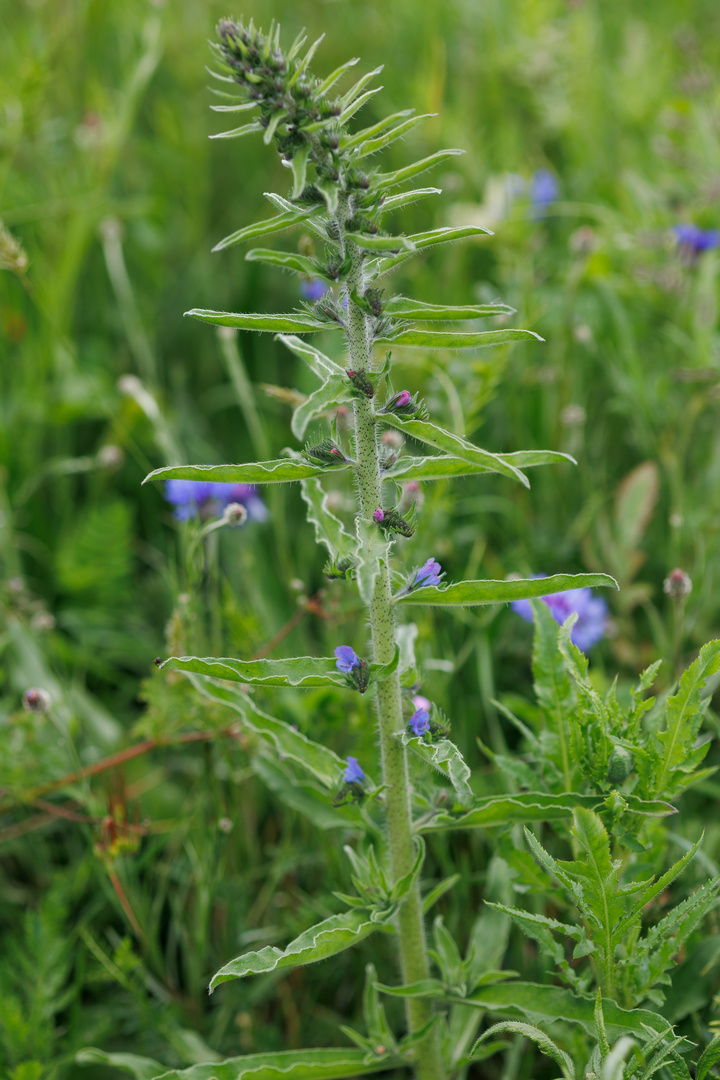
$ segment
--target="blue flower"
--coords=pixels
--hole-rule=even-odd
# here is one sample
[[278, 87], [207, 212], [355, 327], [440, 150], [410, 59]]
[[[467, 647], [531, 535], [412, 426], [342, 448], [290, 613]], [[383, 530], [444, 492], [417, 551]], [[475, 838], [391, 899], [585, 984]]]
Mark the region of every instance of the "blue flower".
[[430, 730], [430, 719], [428, 711], [420, 707], [410, 718], [408, 722], [408, 726], [416, 737], [420, 737]]
[[343, 774], [342, 779], [346, 784], [362, 784], [365, 780], [365, 775], [356, 758], [351, 756], [346, 757], [347, 767]]
[[549, 170], [539, 169], [533, 175], [530, 182], [530, 197], [535, 209], [540, 211], [544, 210], [557, 200], [559, 192], [559, 186], [555, 177]]
[[205, 517], [219, 515], [229, 503], [238, 503], [244, 506], [247, 511], [249, 519], [259, 522], [266, 521], [269, 515], [267, 508], [253, 485], [181, 480], [173, 479], [165, 482], [165, 499], [174, 506], [174, 516], [180, 520], [188, 520], [198, 513]]
[[695, 257], [707, 250], [720, 246], [720, 230], [715, 229], [705, 230], [693, 223], [675, 225], [671, 230], [675, 236], [681, 249], [687, 254]]
[[354, 651], [350, 646], [342, 646], [335, 648], [334, 653], [336, 660], [336, 666], [338, 670], [349, 675], [353, 668], [359, 666], [361, 661]]
[[322, 298], [328, 290], [328, 286], [323, 280], [316, 278], [302, 278], [300, 286], [300, 294], [302, 298], [308, 301], [314, 302]]
[[[571, 632], [571, 640], [581, 651], [586, 652], [603, 638], [607, 630], [608, 610], [604, 600], [593, 595], [591, 588], [577, 588], [539, 598], [549, 607], [556, 622], [562, 624], [570, 614], [577, 613], [578, 618]], [[529, 599], [511, 602], [511, 607], [527, 621], [533, 621], [532, 609]], [[539, 578], [546, 575], [534, 575]]]
[[431, 556], [422, 567], [417, 572], [413, 584], [414, 587], [439, 585], [441, 582], [442, 569], [440, 564]]

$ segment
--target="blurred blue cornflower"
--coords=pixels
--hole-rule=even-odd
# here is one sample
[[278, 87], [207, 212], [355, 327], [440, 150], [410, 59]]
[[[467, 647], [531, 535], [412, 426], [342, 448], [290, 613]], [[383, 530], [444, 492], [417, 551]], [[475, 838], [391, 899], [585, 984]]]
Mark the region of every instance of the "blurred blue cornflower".
[[529, 193], [535, 215], [540, 217], [550, 205], [555, 202], [559, 194], [559, 185], [554, 175], [548, 169], [537, 169], [532, 177], [529, 186]]
[[687, 223], [674, 226], [671, 230], [675, 237], [682, 252], [691, 258], [695, 258], [703, 252], [720, 246], [720, 230], [714, 229], [704, 230], [699, 226], [693, 223]]
[[356, 758], [351, 756], [346, 757], [347, 767], [343, 774], [342, 778], [343, 782], [350, 784], [354, 783], [361, 784], [365, 781], [365, 775]]
[[413, 584], [414, 587], [435, 586], [441, 584], [442, 569], [441, 565], [431, 556], [422, 567], [418, 569]]
[[311, 302], [315, 302], [323, 297], [328, 290], [329, 286], [323, 280], [316, 278], [302, 278], [300, 285], [300, 294], [303, 299]]
[[334, 649], [334, 654], [336, 658], [336, 666], [339, 671], [348, 674], [361, 663], [360, 659], [350, 646], [341, 646]]
[[429, 731], [430, 727], [430, 720], [429, 713], [426, 709], [420, 708], [409, 718], [408, 726], [416, 737], [420, 737]]
[[198, 513], [205, 518], [214, 515], [219, 516], [228, 504], [238, 503], [246, 509], [249, 519], [261, 523], [268, 519], [269, 513], [254, 485], [171, 479], [165, 482], [165, 499], [174, 506], [174, 516], [180, 520], [188, 520]]
[[[571, 640], [581, 651], [586, 652], [603, 638], [607, 630], [608, 610], [605, 601], [593, 595], [592, 590], [586, 587], [548, 595], [540, 598], [549, 608], [557, 623], [562, 624], [571, 614], [576, 613], [578, 618], [571, 632]], [[527, 621], [533, 621], [532, 608], [529, 599], [511, 602], [511, 608]], [[541, 579], [544, 574], [534, 576]]]

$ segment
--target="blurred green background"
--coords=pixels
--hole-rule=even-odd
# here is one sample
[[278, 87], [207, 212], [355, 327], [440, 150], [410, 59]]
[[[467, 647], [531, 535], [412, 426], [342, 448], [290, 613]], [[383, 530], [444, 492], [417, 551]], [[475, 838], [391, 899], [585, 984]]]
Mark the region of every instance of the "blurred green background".
[[[87, 1043], [144, 1053], [181, 1065], [243, 1051], [333, 1041], [335, 1020], [356, 1013], [365, 954], [205, 995], [207, 977], [242, 945], [275, 943], [332, 910], [343, 858], [333, 830], [319, 834], [295, 808], [277, 809], [271, 770], [259, 781], [252, 743], [217, 735], [230, 721], [205, 710], [181, 683], [152, 675], [152, 659], [169, 651], [281, 656], [364, 643], [364, 625], [349, 596], [322, 577], [323, 560], [295, 490], [264, 493], [271, 517], [198, 544], [196, 523], [178, 524], [158, 485], [139, 486], [147, 471], [164, 463], [255, 460], [293, 444], [282, 387], [310, 388], [296, 360], [266, 335], [223, 336], [181, 317], [192, 306], [241, 311], [285, 311], [299, 302], [295, 280], [244, 259], [240, 247], [213, 256], [213, 243], [267, 210], [261, 193], [288, 187], [282, 167], [260, 142], [207, 139], [224, 125], [209, 109], [207, 40], [226, 8], [216, 3], [60, 0], [0, 1], [0, 492], [0, 810], [0, 1063], [11, 1080], [112, 1075], [73, 1064], [75, 1051]], [[720, 10], [714, 0], [365, 0], [273, 1], [236, 13], [282, 22], [286, 43], [305, 25], [312, 38], [327, 33], [314, 64], [320, 75], [356, 54], [365, 70], [384, 63], [384, 93], [366, 107], [363, 123], [406, 106], [440, 114], [386, 154], [387, 169], [450, 145], [468, 151], [432, 176], [445, 195], [402, 212], [404, 232], [469, 221], [497, 233], [412, 262], [393, 284], [417, 299], [461, 303], [499, 298], [518, 309], [511, 324], [537, 330], [547, 342], [442, 358], [402, 352], [405, 385], [422, 392], [437, 419], [493, 451], [545, 448], [572, 452], [579, 464], [536, 470], [529, 493], [496, 478], [426, 486], [418, 534], [401, 551], [408, 566], [435, 555], [452, 578], [598, 569], [617, 576], [610, 633], [592, 656], [598, 683], [663, 657], [665, 685], [702, 642], [720, 633], [720, 353], [717, 248], [695, 253], [676, 243], [673, 225], [720, 228]], [[475, 737], [501, 748], [507, 739], [492, 699], [529, 685], [530, 628], [508, 609], [419, 616], [423, 690], [451, 714], [456, 738], [475, 767], [484, 764]], [[344, 754], [374, 755], [369, 706], [319, 692], [283, 697], [271, 707]], [[444, 910], [448, 922], [459, 927], [483, 894], [489, 842], [473, 835], [433, 851], [437, 875], [463, 870], [463, 889]], [[120, 767], [64, 783], [59, 802], [51, 785], [143, 740], [156, 742]], [[694, 583], [683, 612], [663, 592], [663, 578], [678, 565]], [[48, 689], [54, 705], [45, 717], [22, 712], [21, 696], [30, 685]], [[554, 198], [539, 208], [526, 193], [540, 170], [555, 178]], [[337, 512], [353, 512], [349, 493], [337, 492]], [[712, 824], [706, 850], [717, 857], [720, 834]], [[188, 746], [179, 738], [197, 730], [209, 736]]]

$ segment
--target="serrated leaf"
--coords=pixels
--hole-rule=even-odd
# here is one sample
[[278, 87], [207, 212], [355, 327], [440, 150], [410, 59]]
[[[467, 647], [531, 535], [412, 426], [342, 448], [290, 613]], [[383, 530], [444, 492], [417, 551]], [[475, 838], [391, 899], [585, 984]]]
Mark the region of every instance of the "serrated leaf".
[[322, 331], [335, 328], [335, 324], [319, 321], [310, 316], [299, 313], [268, 314], [256, 313], [251, 314], [223, 312], [201, 309], [193, 309], [184, 313], [186, 317], [191, 317], [205, 323], [261, 332], [300, 333]]
[[294, 410], [291, 422], [291, 430], [298, 440], [303, 440], [308, 425], [312, 420], [334, 410], [340, 405], [352, 401], [351, 387], [347, 378], [343, 372], [342, 376], [333, 375], [311, 394]]
[[550, 1057], [559, 1065], [566, 1080], [574, 1080], [575, 1076], [574, 1066], [569, 1056], [556, 1045], [545, 1033], [535, 1026], [520, 1021], [505, 1021], [492, 1026], [483, 1033], [473, 1046], [469, 1056], [471, 1061], [481, 1045], [487, 1039], [502, 1032], [512, 1032], [532, 1040], [545, 1055]]
[[469, 783], [471, 772], [458, 748], [451, 740], [443, 739], [433, 743], [428, 743], [421, 737], [417, 737], [408, 731], [402, 731], [397, 735], [407, 747], [427, 764], [436, 769], [450, 781], [461, 803], [466, 804], [473, 799], [473, 793]]
[[400, 296], [394, 296], [383, 304], [383, 313], [394, 318], [407, 319], [417, 319], [425, 321], [447, 321], [471, 319], [515, 313], [515, 309], [505, 304], [483, 304], [462, 306], [435, 304], [416, 301], [412, 299]]
[[720, 885], [720, 878], [716, 877], [706, 882], [685, 900], [673, 908], [657, 923], [649, 929], [646, 935], [635, 943], [633, 960], [639, 969], [641, 998], [660, 980], [666, 971], [674, 966], [675, 958], [690, 935], [697, 927], [708, 911], [717, 906], [717, 896]]
[[268, 946], [258, 951], [246, 953], [227, 964], [214, 975], [210, 984], [211, 993], [219, 984], [235, 978], [241, 978], [251, 974], [265, 974], [282, 968], [301, 966], [322, 960], [346, 950], [374, 932], [384, 922], [390, 921], [391, 916], [379, 921], [371, 920], [366, 910], [352, 910], [329, 918], [302, 933], [284, 949]]
[[659, 895], [681, 874], [700, 848], [704, 836], [704, 832], [700, 837], [682, 857], [664, 874], [658, 879], [647, 884], [638, 895], [632, 908], [628, 914], [619, 924], [617, 928], [618, 936], [624, 935], [635, 920], [639, 919], [643, 910], [655, 897]]
[[398, 210], [419, 200], [435, 194], [442, 194], [442, 189], [433, 187], [425, 188], [415, 189], [392, 196], [386, 197], [381, 207], [382, 214]]
[[[448, 479], [453, 477], [479, 475], [494, 471], [486, 466], [472, 463], [453, 455], [437, 455], [424, 457], [403, 457], [387, 471], [382, 473], [382, 479], [404, 482], [409, 480], [428, 481]], [[564, 453], [549, 451], [530, 451], [495, 455], [507, 464], [519, 469], [563, 462], [576, 463], [575, 459]]]
[[345, 369], [316, 348], [298, 337], [278, 334], [276, 339], [280, 341], [291, 351], [295, 353], [318, 377], [324, 381], [332, 375], [345, 375]]
[[375, 344], [397, 347], [418, 347], [436, 349], [482, 348], [499, 346], [522, 340], [536, 340], [541, 342], [545, 340], [533, 331], [512, 329], [474, 332], [430, 331], [414, 329], [407, 329], [389, 336], [375, 339]]
[[522, 599], [529, 599], [582, 587], [619, 587], [613, 578], [604, 574], [560, 574], [544, 578], [520, 579], [505, 581], [465, 581], [449, 585], [444, 589], [436, 586], [420, 588], [407, 595], [403, 595], [395, 601], [399, 604], [418, 604], [440, 606], [471, 606], [495, 603], [505, 603]]
[[[160, 1072], [151, 1075], [135, 1073], [137, 1080], [196, 1080], [340, 1080], [386, 1070], [402, 1063], [390, 1054], [371, 1058], [365, 1050], [349, 1048], [336, 1049], [315, 1049], [283, 1051], [246, 1055], [215, 1063], [195, 1065], [185, 1069], [167, 1071], [163, 1065]], [[102, 1063], [133, 1071], [121, 1059], [134, 1057], [134, 1055], [113, 1054], [93, 1049], [81, 1051], [76, 1060], [85, 1063]]]
[[720, 1036], [716, 1036], [704, 1049], [697, 1064], [695, 1080], [705, 1080], [709, 1072], [720, 1060]]
[[355, 550], [356, 562], [355, 571], [358, 588], [361, 598], [366, 606], [371, 603], [376, 580], [381, 568], [381, 560], [386, 557], [387, 543], [381, 531], [374, 522], [370, 522], [358, 516], [356, 523], [357, 542]]
[[379, 152], [420, 124], [426, 119], [431, 118], [437, 115], [433, 113], [414, 116], [409, 118], [390, 130], [378, 135], [373, 138], [369, 137], [364, 139], [360, 144], [356, 144], [356, 148], [352, 161], [360, 160]]
[[204, 482], [215, 482], [237, 484], [256, 484], [298, 482], [303, 479], [316, 478], [328, 473], [347, 469], [347, 464], [341, 463], [336, 466], [317, 466], [302, 460], [277, 459], [271, 461], [242, 464], [166, 466], [152, 471], [143, 481], [177, 479]]
[[417, 161], [396, 171], [377, 174], [374, 178], [372, 186], [380, 190], [396, 186], [448, 159], [466, 153], [461, 149], [446, 149], [435, 153], [426, 158]]
[[261, 124], [257, 120], [250, 123], [228, 131], [212, 134], [208, 137], [211, 139], [225, 139], [229, 138], [242, 137], [249, 134], [253, 134], [264, 130]]
[[672, 779], [672, 774], [686, 765], [686, 759], [693, 749], [702, 718], [703, 709], [700, 696], [709, 678], [716, 673], [720, 664], [720, 641], [714, 640], [703, 646], [698, 657], [681, 676], [678, 691], [667, 700], [665, 712], [665, 730], [656, 732], [656, 737], [662, 748], [662, 758], [653, 764], [654, 783], [652, 794], [657, 795], [662, 794]]
[[343, 524], [328, 507], [328, 496], [319, 480], [315, 479], [301, 482], [301, 495], [307, 507], [306, 515], [308, 522], [315, 526], [316, 542], [325, 544], [334, 562], [353, 554], [356, 546], [354, 538], [345, 529]]
[[[595, 997], [579, 995], [568, 989], [553, 986], [514, 981], [507, 983], [500, 983], [474, 991], [469, 997], [457, 999], [459, 1003], [505, 1015], [525, 1018], [534, 1023], [547, 1023], [557, 1020], [580, 1024], [588, 1034], [595, 1038]], [[613, 1040], [630, 1031], [642, 1036], [646, 1036], [646, 1026], [654, 1031], [665, 1032], [668, 1026], [667, 1021], [661, 1016], [649, 1010], [636, 1008], [631, 1010], [622, 1009], [614, 1001], [605, 999], [603, 1003], [605, 1021], [608, 1037]]]
[[319, 277], [320, 269], [316, 260], [311, 259], [296, 253], [280, 251], [273, 249], [252, 249], [246, 253], [244, 260], [277, 266], [311, 277]]
[[414, 420], [404, 420], [391, 413], [384, 413], [382, 417], [383, 422], [420, 441], [437, 449], [444, 450], [473, 464], [482, 466], [487, 469], [517, 480], [529, 487], [529, 483], [523, 473], [513, 465], [509, 464], [497, 455], [483, 449], [463, 438], [437, 426], [428, 421]]
[[217, 252], [231, 246], [263, 235], [267, 235], [282, 231], [295, 225], [318, 213], [320, 208], [316, 206], [308, 209], [294, 210], [287, 210], [273, 218], [251, 224], [235, 232], [216, 244], [212, 251]]
[[279, 756], [293, 760], [320, 781], [327, 790], [335, 790], [346, 763], [324, 745], [314, 742], [285, 722], [270, 716], [257, 707], [249, 696], [238, 691], [235, 687], [223, 686], [190, 673], [186, 675], [199, 693], [208, 700], [226, 705], [242, 718], [243, 726], [272, 746]]
[[359, 233], [350, 233], [347, 238], [363, 249], [375, 252], [405, 250], [411, 252], [416, 250], [414, 245], [406, 236], [389, 236]]

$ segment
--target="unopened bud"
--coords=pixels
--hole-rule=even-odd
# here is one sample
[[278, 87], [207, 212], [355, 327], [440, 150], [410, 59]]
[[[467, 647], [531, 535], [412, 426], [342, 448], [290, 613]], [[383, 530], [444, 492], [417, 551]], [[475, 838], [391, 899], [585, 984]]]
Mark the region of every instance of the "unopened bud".
[[679, 568], [674, 568], [665, 579], [663, 585], [663, 591], [668, 595], [676, 599], [684, 598], [689, 595], [692, 589], [692, 581], [688, 574]]
[[23, 706], [27, 711], [35, 713], [45, 713], [50, 709], [51, 703], [51, 698], [49, 693], [45, 690], [41, 688], [31, 688], [26, 690], [23, 696]]
[[379, 524], [383, 522], [385, 518], [385, 513], [380, 507], [374, 511], [373, 516], [374, 521]]
[[375, 388], [365, 369], [351, 370], [347, 371], [348, 378], [354, 389], [367, 398], [372, 398], [375, 392]]

